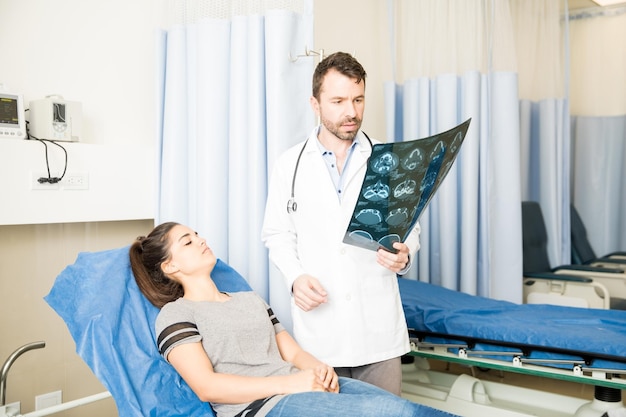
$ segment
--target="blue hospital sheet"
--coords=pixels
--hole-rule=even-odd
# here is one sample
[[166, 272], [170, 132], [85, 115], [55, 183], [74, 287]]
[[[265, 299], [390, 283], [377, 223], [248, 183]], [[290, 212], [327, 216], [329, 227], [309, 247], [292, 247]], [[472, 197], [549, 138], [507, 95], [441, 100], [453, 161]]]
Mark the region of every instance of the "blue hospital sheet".
[[[399, 278], [400, 291], [408, 327], [420, 331], [467, 337], [492, 341], [510, 342], [531, 347], [557, 349], [587, 353], [593, 360], [592, 367], [626, 370], [626, 311], [590, 309], [534, 304], [518, 304], [476, 296], [417, 281]], [[530, 358], [554, 358], [556, 354], [545, 355], [532, 348]]]
[[[156, 346], [154, 324], [158, 310], [140, 293], [131, 271], [128, 253], [129, 247], [124, 248], [94, 253], [80, 253], [75, 263], [65, 268], [57, 278], [45, 300], [64, 320], [76, 344], [76, 351], [112, 395], [115, 401], [121, 417], [159, 416], [167, 417], [182, 416], [188, 417], [215, 416], [208, 403], [201, 402], [172, 367], [160, 357]], [[219, 259], [212, 276], [220, 289], [231, 292], [250, 289], [246, 281], [235, 271]]]
[[[123, 417], [206, 417], [215, 415], [208, 403], [200, 401], [178, 374], [158, 353], [154, 325], [158, 311], [139, 291], [131, 271], [128, 253], [129, 246], [117, 249], [91, 253], [80, 253], [74, 264], [68, 266], [60, 273], [45, 300], [64, 320], [76, 345], [76, 351], [115, 399], [119, 414]], [[211, 276], [219, 289], [228, 292], [250, 290], [250, 286], [242, 276], [219, 259]], [[443, 417], [451, 414], [424, 406], [422, 417]]]

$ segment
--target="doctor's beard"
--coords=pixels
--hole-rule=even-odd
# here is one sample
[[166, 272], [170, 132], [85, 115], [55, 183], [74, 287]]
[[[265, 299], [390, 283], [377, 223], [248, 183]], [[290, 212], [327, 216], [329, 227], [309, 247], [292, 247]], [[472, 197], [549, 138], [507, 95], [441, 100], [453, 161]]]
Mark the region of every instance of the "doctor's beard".
[[[362, 119], [358, 118], [348, 118], [338, 123], [334, 123], [327, 119], [321, 116], [321, 122], [324, 127], [331, 133], [338, 138], [342, 140], [351, 141], [355, 138], [361, 126]], [[349, 132], [342, 132], [341, 128], [344, 123], [356, 123], [356, 130]]]

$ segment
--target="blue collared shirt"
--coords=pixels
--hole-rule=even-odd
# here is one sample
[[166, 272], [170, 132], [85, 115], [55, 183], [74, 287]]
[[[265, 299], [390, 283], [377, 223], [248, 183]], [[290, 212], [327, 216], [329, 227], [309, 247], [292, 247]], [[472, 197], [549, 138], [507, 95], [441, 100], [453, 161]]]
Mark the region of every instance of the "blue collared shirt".
[[355, 139], [349, 149], [348, 148], [346, 159], [341, 173], [340, 174], [337, 165], [337, 159], [335, 153], [325, 148], [317, 137], [317, 143], [334, 185], [340, 202], [342, 198], [343, 184], [345, 175], [354, 150], [359, 143], [358, 140]]

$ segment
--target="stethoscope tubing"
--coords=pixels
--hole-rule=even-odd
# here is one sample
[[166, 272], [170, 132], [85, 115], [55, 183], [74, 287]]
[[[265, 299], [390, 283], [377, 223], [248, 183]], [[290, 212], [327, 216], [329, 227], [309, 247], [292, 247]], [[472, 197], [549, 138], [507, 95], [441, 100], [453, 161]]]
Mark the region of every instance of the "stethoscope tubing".
[[[297, 211], [297, 203], [295, 200], [295, 187], [297, 175], [301, 158], [304, 151], [307, 145], [309, 139], [307, 138], [301, 149], [297, 158], [296, 163], [292, 177], [291, 192], [291, 196], [287, 203], [287, 213], [291, 214]], [[364, 136], [365, 136], [369, 143], [371, 148], [373, 149], [373, 144], [371, 140], [367, 134], [363, 132]]]

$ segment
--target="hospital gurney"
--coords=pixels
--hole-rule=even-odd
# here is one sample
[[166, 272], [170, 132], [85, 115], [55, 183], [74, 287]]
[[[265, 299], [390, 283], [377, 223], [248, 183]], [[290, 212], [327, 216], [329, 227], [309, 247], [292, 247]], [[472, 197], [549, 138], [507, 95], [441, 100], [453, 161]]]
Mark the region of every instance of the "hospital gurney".
[[[157, 348], [154, 323], [159, 310], [149, 303], [137, 287], [129, 264], [128, 247], [106, 251], [91, 253], [80, 253], [74, 264], [65, 268], [57, 278], [45, 300], [64, 320], [76, 344], [76, 351], [111, 394], [115, 401], [120, 416], [183, 417], [215, 416], [208, 403], [201, 402], [173, 368], [160, 356]], [[250, 286], [240, 274], [219, 259], [211, 276], [220, 290], [228, 292], [250, 290]], [[448, 414], [435, 410], [426, 413], [423, 417], [440, 417]]]
[[603, 308], [626, 310], [626, 269], [620, 268], [619, 264], [597, 266], [583, 265], [560, 265], [556, 267], [551, 267], [547, 251], [548, 235], [539, 203], [534, 201], [523, 201], [522, 206], [524, 284], [523, 288], [524, 302], [531, 304], [541, 304], [545, 303], [580, 307]]
[[[403, 386], [404, 396], [441, 409], [467, 416], [523, 416], [538, 415], [561, 416], [602, 416], [606, 410], [623, 410], [621, 391], [626, 388], [626, 311], [577, 308], [551, 305], [522, 305], [470, 295], [421, 282], [399, 278], [400, 292], [412, 343], [411, 355], [421, 359], [416, 367], [411, 365], [406, 371]], [[441, 360], [476, 367], [487, 368], [594, 385], [596, 398], [592, 401], [545, 393], [538, 390], [519, 389], [481, 381], [469, 375], [446, 375], [431, 371], [423, 363], [423, 358]], [[536, 406], [542, 399], [547, 409], [541, 409]]]
[[616, 265], [620, 268], [626, 268], [626, 251], [617, 251], [606, 254], [598, 258], [588, 239], [586, 228], [579, 214], [574, 205], [570, 205], [571, 235], [571, 248], [572, 260], [574, 263], [581, 264], [604, 267], [615, 267]]

